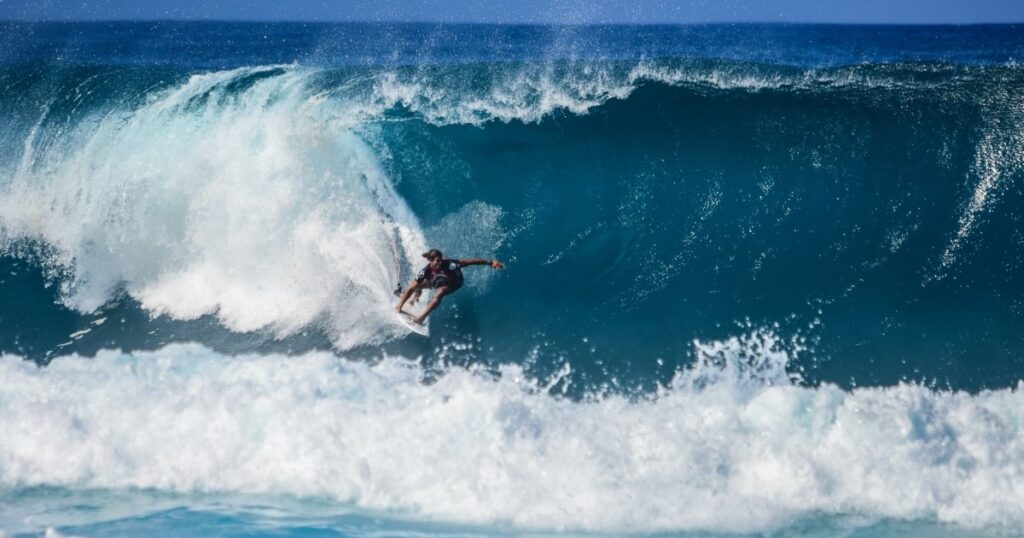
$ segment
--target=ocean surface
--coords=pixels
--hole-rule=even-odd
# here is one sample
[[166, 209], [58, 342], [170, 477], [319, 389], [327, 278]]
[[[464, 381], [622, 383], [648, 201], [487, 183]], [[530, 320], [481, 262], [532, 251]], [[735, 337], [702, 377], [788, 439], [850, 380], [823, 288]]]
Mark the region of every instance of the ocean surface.
[[[980, 537], [1024, 535], [1024, 26], [939, 27], [786, 25], [605, 26], [241, 23], [2, 23], [0, 35], [0, 536], [563, 536]], [[466, 285], [431, 316], [429, 338], [410, 334], [393, 315], [394, 289], [419, 271], [428, 247], [458, 258], [499, 258], [507, 269], [465, 268]]]

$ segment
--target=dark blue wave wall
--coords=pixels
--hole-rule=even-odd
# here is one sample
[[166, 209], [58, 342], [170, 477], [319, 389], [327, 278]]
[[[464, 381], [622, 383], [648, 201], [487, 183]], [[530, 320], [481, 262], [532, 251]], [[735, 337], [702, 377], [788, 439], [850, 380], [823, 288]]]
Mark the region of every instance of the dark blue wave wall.
[[760, 90], [645, 84], [625, 100], [612, 101], [583, 116], [557, 113], [541, 122], [438, 127], [415, 121], [391, 124], [384, 130], [400, 192], [428, 225], [473, 199], [503, 208], [509, 229], [522, 229], [500, 251], [513, 262], [487, 294], [458, 296], [459, 318], [450, 311], [439, 314], [450, 334], [476, 334], [512, 357], [524, 356], [534, 345], [573, 358], [598, 357], [617, 376], [668, 369], [689, 351], [692, 339], [722, 338], [748, 322], [807, 338], [812, 351], [804, 354], [808, 377], [850, 383], [892, 383], [902, 379], [933, 380], [956, 387], [1006, 386], [1019, 378], [1024, 330], [1021, 211], [1021, 74], [1017, 68], [965, 69], [906, 66], [836, 72], [836, 78], [856, 73], [887, 84], [856, 83], [840, 87], [801, 86], [798, 73], [789, 84]]
[[[526, 362], [541, 375], [569, 363], [580, 386], [652, 387], [692, 360], [693, 340], [721, 339], [756, 330], [772, 331], [786, 344], [807, 381], [884, 385], [907, 379], [966, 389], [1011, 386], [1020, 378], [1024, 329], [1024, 233], [1021, 226], [1024, 72], [992, 50], [944, 63], [941, 49], [917, 55], [930, 61], [831, 67], [812, 58], [833, 48], [785, 49], [799, 67], [716, 59], [523, 61], [551, 48], [545, 47], [485, 61], [446, 49], [460, 62], [420, 63], [410, 55], [392, 65], [278, 66], [236, 76], [222, 92], [194, 98], [197, 111], [210, 99], [223, 99], [226, 111], [262, 80], [302, 78], [308, 99], [379, 107], [373, 115], [324, 122], [327, 130], [350, 130], [369, 145], [385, 173], [422, 225], [428, 242], [454, 256], [474, 256], [492, 252], [508, 262], [508, 270], [496, 276], [479, 267], [467, 270], [470, 283], [433, 318], [432, 340], [392, 339], [351, 351], [372, 356], [385, 351], [463, 363]], [[114, 292], [102, 312], [74, 312], [59, 304], [66, 274], [48, 258], [47, 247], [15, 236], [4, 244], [0, 348], [42, 360], [67, 351], [91, 352], [103, 347], [153, 347], [175, 340], [198, 340], [223, 350], [295, 350], [331, 346], [331, 336], [316, 326], [293, 334], [232, 333], [210, 316], [188, 322], [151, 316], [128, 296]], [[58, 61], [38, 46], [2, 69], [0, 107], [9, 127], [0, 136], [4, 179], [16, 176], [31, 138], [33, 154], [45, 154], [91, 120], [134, 111], [204, 70], [180, 66], [183, 57], [157, 63], [160, 54], [132, 49], [145, 60], [117, 62]], [[880, 62], [913, 54], [861, 36]], [[625, 56], [642, 54], [643, 36], [617, 36]], [[993, 40], [1018, 42], [1019, 30], [1000, 28]], [[31, 35], [48, 44], [55, 29], [39, 27]], [[69, 333], [93, 326], [90, 337], [68, 340]], [[718, 43], [702, 33], [700, 44]]]

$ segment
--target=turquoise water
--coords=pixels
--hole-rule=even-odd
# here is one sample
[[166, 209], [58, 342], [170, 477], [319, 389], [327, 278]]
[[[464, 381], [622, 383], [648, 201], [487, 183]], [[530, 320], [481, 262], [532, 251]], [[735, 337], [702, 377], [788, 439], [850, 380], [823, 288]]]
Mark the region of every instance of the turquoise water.
[[[0, 52], [0, 348], [0, 532], [15, 535], [491, 535], [495, 534], [865, 536], [1014, 535], [1024, 523], [1021, 375], [1024, 134], [1024, 32], [1017, 26], [933, 27], [782, 26], [582, 27], [184, 23], [3, 24]], [[429, 339], [409, 334], [391, 314], [394, 287], [418, 272], [427, 247], [455, 257], [500, 258], [508, 269], [466, 268], [466, 286], [431, 317]]]

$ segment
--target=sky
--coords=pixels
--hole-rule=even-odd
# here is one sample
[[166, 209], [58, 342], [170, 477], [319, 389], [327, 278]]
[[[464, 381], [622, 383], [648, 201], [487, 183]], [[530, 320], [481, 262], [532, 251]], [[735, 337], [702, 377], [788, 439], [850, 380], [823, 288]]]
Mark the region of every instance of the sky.
[[1024, 0], [582, 0], [166, 0], [0, 0], [0, 20], [153, 20], [158, 19], [193, 20], [385, 21], [580, 24], [610, 23], [661, 24], [728, 22], [880, 23], [885, 24], [958, 24], [1024, 22]]

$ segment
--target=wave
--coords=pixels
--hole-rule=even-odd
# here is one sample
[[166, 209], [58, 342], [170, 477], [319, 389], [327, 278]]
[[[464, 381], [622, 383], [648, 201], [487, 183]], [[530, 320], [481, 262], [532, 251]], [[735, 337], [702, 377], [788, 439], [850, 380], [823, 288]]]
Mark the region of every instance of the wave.
[[966, 527], [1019, 528], [1023, 523], [1024, 438], [1019, 418], [1023, 386], [971, 395], [910, 384], [845, 391], [832, 385], [804, 386], [790, 369], [783, 343], [771, 331], [755, 330], [723, 341], [693, 343], [697, 360], [654, 395], [637, 397], [594, 394], [577, 400], [563, 397], [566, 370], [546, 379], [530, 379], [519, 366], [452, 368], [430, 375], [413, 361], [391, 356], [372, 363], [352, 362], [330, 354], [224, 356], [196, 344], [174, 345], [151, 352], [102, 351], [94, 357], [66, 356], [43, 368], [10, 354], [0, 359], [0, 429], [10, 433], [0, 447], [0, 487], [140, 488], [174, 492], [265, 493], [329, 498], [364, 510], [384, 511], [422, 520], [505, 525], [526, 529], [640, 532], [695, 530], [766, 533], [821, 514], [876, 519], [935, 521]]
[[[185, 320], [211, 315], [233, 332], [268, 331], [280, 337], [321, 329], [338, 349], [377, 344], [403, 334], [389, 314], [393, 288], [412, 273], [427, 242], [461, 256], [505, 257], [536, 269], [507, 272], [505, 288], [482, 308], [516, 310], [501, 335], [564, 332], [573, 343], [617, 324], [630, 338], [676, 314], [694, 327], [699, 321], [664, 306], [671, 297], [686, 297], [715, 328], [751, 316], [767, 324], [797, 313], [810, 323], [820, 309], [862, 295], [863, 319], [889, 319], [909, 332], [926, 293], [959, 278], [973, 289], [1016, 285], [1015, 239], [999, 239], [1016, 221], [1011, 188], [1021, 171], [1020, 67], [922, 63], [805, 68], [716, 60], [651, 59], [636, 61], [568, 61], [328, 68], [276, 65], [197, 74], [158, 68], [3, 66], [3, 83], [20, 89], [0, 96], [0, 114], [12, 120], [0, 150], [0, 248], [8, 255], [35, 258], [60, 285], [60, 302], [79, 312], [97, 312], [126, 292], [150, 315]], [[548, 309], [518, 306], [526, 294], [565, 299]], [[569, 325], [557, 312], [599, 312], [592, 324]], [[659, 354], [679, 352], [680, 338], [659, 335]], [[532, 347], [502, 336], [492, 340], [499, 349]], [[873, 293], [893, 297], [894, 311], [881, 312]], [[494, 275], [470, 278], [471, 289], [484, 290]], [[591, 300], [595, 286], [610, 290]], [[994, 298], [1013, 295], [995, 288]]]

